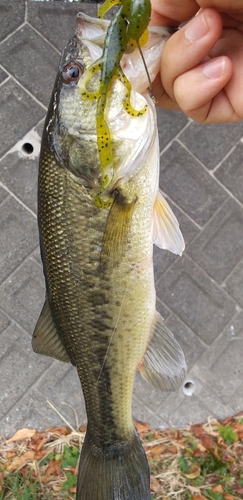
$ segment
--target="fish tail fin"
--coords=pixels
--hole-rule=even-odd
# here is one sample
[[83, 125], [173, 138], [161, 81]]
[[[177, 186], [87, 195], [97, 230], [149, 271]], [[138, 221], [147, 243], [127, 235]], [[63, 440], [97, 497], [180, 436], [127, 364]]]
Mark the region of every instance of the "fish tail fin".
[[129, 441], [108, 445], [101, 447], [96, 447], [93, 442], [91, 433], [87, 430], [84, 443], [82, 448], [79, 466], [77, 493], [76, 500], [150, 500], [150, 477], [147, 459], [140, 440], [135, 430], [134, 433]]

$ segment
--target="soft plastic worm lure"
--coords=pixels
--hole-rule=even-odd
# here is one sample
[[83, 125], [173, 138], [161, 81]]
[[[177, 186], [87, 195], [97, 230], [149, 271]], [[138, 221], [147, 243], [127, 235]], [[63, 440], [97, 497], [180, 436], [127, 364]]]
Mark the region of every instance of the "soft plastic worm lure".
[[[133, 49], [139, 44], [144, 45], [148, 38], [148, 32], [147, 27], [149, 22], [151, 10], [150, 0], [106, 0], [104, 4], [100, 7], [98, 13], [99, 17], [103, 17], [109, 9], [115, 5], [120, 5], [120, 7], [112, 19], [107, 31], [102, 56], [86, 70], [79, 82], [79, 91], [82, 97], [89, 100], [97, 99], [97, 111], [96, 116], [97, 138], [98, 148], [102, 174], [101, 188], [95, 199], [96, 206], [104, 208], [109, 207], [112, 202], [112, 198], [105, 199], [101, 196], [111, 183], [114, 175], [112, 150], [110, 132], [104, 116], [107, 97], [112, 78], [115, 76], [123, 83], [127, 90], [123, 104], [125, 111], [133, 116], [140, 116], [146, 112], [147, 106], [138, 111], [133, 108], [130, 101], [131, 89], [131, 85], [121, 68], [120, 61], [128, 44]], [[97, 71], [101, 71], [100, 85], [97, 92], [89, 92], [87, 89], [87, 84], [92, 77]]]

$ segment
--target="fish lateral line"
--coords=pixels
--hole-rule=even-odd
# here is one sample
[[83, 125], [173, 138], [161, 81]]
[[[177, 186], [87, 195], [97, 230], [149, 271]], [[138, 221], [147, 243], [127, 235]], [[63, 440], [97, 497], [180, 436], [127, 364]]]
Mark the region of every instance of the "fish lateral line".
[[128, 282], [126, 289], [125, 289], [123, 297], [121, 303], [117, 318], [115, 325], [111, 333], [109, 341], [102, 365], [97, 379], [96, 386], [98, 385], [100, 378], [104, 368], [111, 345], [112, 341], [117, 330], [117, 328], [121, 315], [124, 303], [125, 298], [127, 294], [128, 289], [130, 284], [131, 277], [130, 275]]

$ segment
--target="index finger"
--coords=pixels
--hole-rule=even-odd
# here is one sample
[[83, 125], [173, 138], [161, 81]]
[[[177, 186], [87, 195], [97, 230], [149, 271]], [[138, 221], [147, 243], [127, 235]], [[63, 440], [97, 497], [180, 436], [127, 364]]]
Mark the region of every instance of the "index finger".
[[165, 25], [178, 26], [181, 22], [186, 21], [193, 17], [199, 9], [199, 7], [196, 0], [183, 0], [183, 2], [176, 0], [151, 0], [152, 8], [151, 24], [156, 25]]

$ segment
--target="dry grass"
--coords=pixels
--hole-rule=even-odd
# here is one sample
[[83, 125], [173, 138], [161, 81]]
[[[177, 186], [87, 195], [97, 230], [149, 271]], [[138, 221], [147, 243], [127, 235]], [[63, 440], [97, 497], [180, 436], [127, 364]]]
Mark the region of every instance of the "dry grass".
[[[161, 431], [149, 429], [148, 425], [143, 423], [135, 423], [143, 443], [151, 469], [151, 491], [152, 499], [157, 500], [171, 497], [176, 500], [231, 500], [243, 498], [243, 413], [222, 422], [213, 419], [202, 425], [192, 425], [186, 429]], [[37, 432], [33, 429], [22, 429], [9, 440], [0, 439], [0, 500], [6, 499], [17, 500], [47, 500], [51, 499], [66, 500], [75, 498], [78, 458], [86, 430], [82, 428], [77, 431], [66, 426], [48, 429], [43, 432]]]

